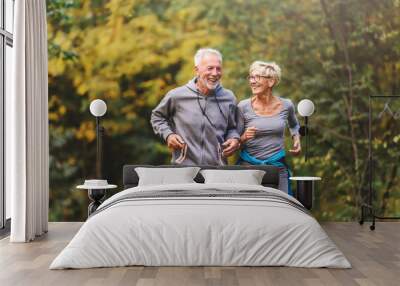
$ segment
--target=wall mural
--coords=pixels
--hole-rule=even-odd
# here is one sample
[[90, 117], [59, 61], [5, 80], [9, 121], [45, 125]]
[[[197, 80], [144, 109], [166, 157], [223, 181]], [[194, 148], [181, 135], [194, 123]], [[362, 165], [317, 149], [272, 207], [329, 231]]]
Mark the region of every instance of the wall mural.
[[[107, 113], [101, 120], [106, 132], [103, 143], [105, 179], [121, 187], [123, 164], [169, 164], [170, 152], [163, 141], [154, 134], [149, 121], [152, 110], [170, 89], [184, 84], [193, 77], [193, 55], [199, 47], [214, 47], [224, 55], [222, 84], [234, 92], [239, 101], [252, 95], [247, 82], [248, 67], [254, 60], [275, 61], [282, 69], [281, 84], [273, 91], [297, 104], [301, 99], [308, 98], [315, 103], [315, 111], [310, 122], [310, 137], [307, 163], [302, 156], [287, 158], [295, 175], [308, 175], [321, 177], [317, 190], [313, 213], [319, 220], [353, 220], [358, 217], [361, 203], [361, 193], [367, 189], [368, 149], [368, 97], [375, 94], [390, 95], [399, 94], [400, 38], [399, 1], [343, 0], [296, 1], [186, 0], [163, 1], [103, 0], [80, 1], [74, 0], [48, 1], [50, 157], [50, 221], [73, 221], [86, 219], [88, 201], [86, 193], [74, 187], [95, 176], [96, 146], [95, 120], [89, 111], [90, 102], [98, 97], [107, 103]], [[380, 191], [376, 193], [376, 208], [384, 215], [400, 215], [400, 206], [397, 167], [394, 163], [398, 161], [400, 130], [398, 123], [400, 106], [392, 100], [374, 105], [382, 118], [388, 116], [397, 120], [383, 120], [372, 128], [377, 139], [373, 142], [380, 159], [375, 181]], [[386, 145], [382, 138], [389, 131], [394, 141]], [[237, 160], [237, 153], [230, 161], [232, 165]]]

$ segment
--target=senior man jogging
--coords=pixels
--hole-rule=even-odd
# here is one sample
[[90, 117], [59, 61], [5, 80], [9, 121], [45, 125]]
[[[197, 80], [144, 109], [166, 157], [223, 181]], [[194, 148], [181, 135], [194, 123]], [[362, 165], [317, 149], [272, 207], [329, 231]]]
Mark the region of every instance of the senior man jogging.
[[185, 85], [174, 89], [168, 92], [159, 104], [152, 112], [151, 123], [155, 133], [163, 138], [172, 152], [172, 163], [187, 165], [226, 165], [226, 158], [234, 153], [239, 147], [239, 135], [236, 129], [235, 115], [236, 111], [236, 99], [232, 91], [223, 88], [220, 83], [222, 75], [222, 54], [215, 49], [205, 48], [197, 51], [194, 58], [196, 76]]

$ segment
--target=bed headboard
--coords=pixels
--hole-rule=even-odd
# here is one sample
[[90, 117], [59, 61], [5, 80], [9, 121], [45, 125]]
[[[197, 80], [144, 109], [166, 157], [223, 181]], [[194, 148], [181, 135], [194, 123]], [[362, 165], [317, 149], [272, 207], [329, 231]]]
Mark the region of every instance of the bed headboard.
[[[234, 170], [241, 170], [252, 169], [263, 170], [267, 173], [263, 176], [262, 185], [268, 187], [278, 188], [279, 182], [279, 168], [274, 166], [262, 165], [230, 165], [228, 166], [198, 166], [202, 169], [211, 169]], [[175, 168], [186, 167], [179, 165], [163, 165], [159, 166], [149, 165], [124, 165], [123, 170], [123, 184], [125, 189], [137, 186], [139, 179], [137, 174], [134, 169], [137, 167], [142, 167], [155, 168], [159, 167], [168, 168]], [[204, 179], [200, 173], [198, 173], [194, 180], [199, 183], [204, 183]]]

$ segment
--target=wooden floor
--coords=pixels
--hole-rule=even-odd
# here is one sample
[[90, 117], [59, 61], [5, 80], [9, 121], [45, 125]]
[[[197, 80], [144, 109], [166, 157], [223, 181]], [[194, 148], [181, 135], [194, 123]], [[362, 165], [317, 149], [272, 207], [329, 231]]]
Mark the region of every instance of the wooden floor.
[[185, 285], [225, 285], [229, 286], [240, 285], [345, 285], [400, 285], [400, 223], [392, 222], [380, 222], [374, 232], [369, 230], [368, 225], [360, 226], [356, 223], [327, 223], [323, 224], [324, 229], [352, 263], [353, 268], [348, 270], [334, 269], [312, 269], [281, 267], [132, 267], [77, 270], [48, 270], [49, 264], [79, 229], [82, 223], [50, 223], [48, 234], [31, 243], [23, 244], [9, 243], [9, 238], [1, 239], [0, 244], [0, 285], [4, 286], [31, 285], [75, 286], [86, 285], [135, 285], [139, 286], [162, 285], [172, 286]]

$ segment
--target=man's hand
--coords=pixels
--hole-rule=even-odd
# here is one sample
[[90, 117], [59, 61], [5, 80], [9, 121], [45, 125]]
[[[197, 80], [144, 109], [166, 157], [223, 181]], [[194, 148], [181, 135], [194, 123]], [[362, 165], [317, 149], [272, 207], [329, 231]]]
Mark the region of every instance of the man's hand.
[[300, 154], [301, 150], [300, 136], [299, 135], [295, 135], [294, 137], [293, 135], [293, 148], [289, 150], [289, 154], [290, 153], [295, 156]]
[[182, 138], [179, 135], [175, 134], [170, 134], [167, 138], [167, 142], [168, 148], [169, 148], [173, 150], [178, 150], [184, 148], [185, 143], [186, 144]]
[[228, 157], [232, 155], [240, 146], [239, 140], [236, 138], [232, 138], [227, 140], [222, 144], [222, 146], [223, 150], [222, 155], [226, 157]]
[[243, 143], [247, 142], [249, 140], [254, 138], [256, 134], [257, 128], [253, 126], [252, 127], [248, 127], [242, 135], [240, 139], [242, 140], [239, 140]]

